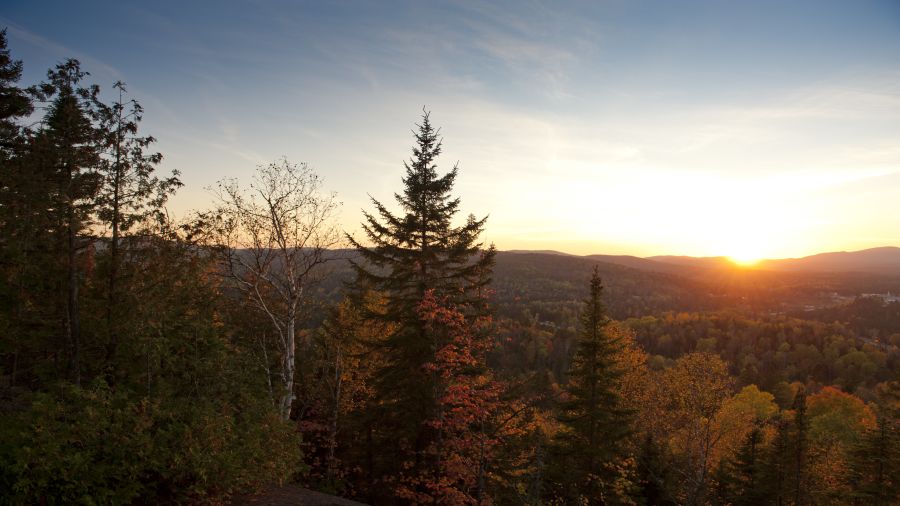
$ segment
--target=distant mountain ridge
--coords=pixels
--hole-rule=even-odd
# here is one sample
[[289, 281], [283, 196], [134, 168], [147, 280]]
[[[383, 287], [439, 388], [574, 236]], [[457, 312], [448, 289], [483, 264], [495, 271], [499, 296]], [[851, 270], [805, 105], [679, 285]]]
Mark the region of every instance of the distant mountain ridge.
[[661, 255], [646, 258], [656, 262], [685, 267], [701, 268], [706, 269], [733, 268], [736, 264], [728, 258], [723, 256], [711, 257], [693, 257], [689, 256]]
[[763, 260], [755, 267], [762, 269], [803, 272], [858, 272], [896, 274], [900, 274], [900, 247], [889, 247], [873, 248], [851, 252], [829, 252], [798, 258], [770, 260]]
[[[773, 259], [762, 260], [754, 265], [740, 268], [746, 270], [813, 273], [832, 273], [855, 272], [873, 274], [900, 275], [900, 247], [888, 246], [855, 251], [829, 252], [797, 258]], [[535, 251], [514, 250], [507, 253], [523, 254], [527, 253], [546, 254], [583, 258], [643, 270], [674, 274], [698, 273], [704, 270], [735, 269], [736, 265], [726, 257], [699, 257], [668, 255], [651, 256], [645, 258], [627, 255], [609, 255], [597, 254], [580, 256], [549, 250]]]
[[[551, 252], [498, 251], [492, 278], [493, 300], [499, 315], [521, 320], [539, 316], [541, 321], [554, 321], [555, 315], [578, 314], [593, 268], [598, 268], [604, 283], [607, 304], [612, 317], [620, 319], [670, 311], [683, 312], [712, 311], [728, 307], [739, 307], [753, 311], [780, 312], [833, 305], [835, 296], [852, 297], [865, 293], [900, 293], [900, 268], [894, 268], [891, 262], [900, 252], [900, 248], [883, 248], [872, 251], [819, 255], [803, 258], [770, 261], [761, 268], [738, 267], [726, 258], [662, 257], [646, 258], [624, 255], [593, 255], [581, 256]], [[364, 261], [353, 249], [329, 251], [330, 262], [322, 268], [320, 282], [312, 288], [320, 300], [338, 301], [344, 296], [346, 284], [355, 278], [348, 260]]]

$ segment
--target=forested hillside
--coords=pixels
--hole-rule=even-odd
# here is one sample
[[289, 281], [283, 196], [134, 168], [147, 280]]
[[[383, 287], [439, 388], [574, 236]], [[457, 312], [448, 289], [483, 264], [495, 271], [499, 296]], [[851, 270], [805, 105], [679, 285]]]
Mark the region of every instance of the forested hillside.
[[442, 161], [442, 137], [426, 111], [414, 127], [411, 154], [398, 168], [394, 195], [374, 195], [356, 236], [342, 232], [334, 219], [340, 203], [313, 167], [282, 159], [247, 170], [248, 177], [221, 180], [212, 190], [212, 205], [175, 219], [165, 205], [182, 184], [179, 173], [161, 174], [154, 138], [141, 129], [142, 108], [122, 82], [101, 90], [76, 60], [63, 61], [34, 86], [21, 83], [22, 64], [9, 54], [4, 31], [0, 43], [0, 504], [222, 504], [231, 497], [286, 482], [372, 504], [565, 504], [724, 505], [897, 504], [900, 499], [900, 304], [882, 294], [900, 292], [900, 277], [878, 272], [780, 272], [610, 256], [581, 257], [543, 252], [500, 252], [482, 240], [490, 208], [469, 215], [455, 185], [471, 169]]

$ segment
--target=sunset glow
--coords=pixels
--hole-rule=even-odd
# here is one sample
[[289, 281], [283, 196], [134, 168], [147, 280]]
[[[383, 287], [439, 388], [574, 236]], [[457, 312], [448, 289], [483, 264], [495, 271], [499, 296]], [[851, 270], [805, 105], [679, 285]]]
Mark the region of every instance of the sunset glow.
[[[374, 4], [259, 5], [252, 9], [232, 5], [224, 10], [240, 15], [209, 18], [207, 8], [191, 5], [134, 6], [123, 2], [91, 7], [60, 2], [57, 8], [86, 20], [76, 29], [64, 14], [50, 20], [27, 2], [7, 7], [0, 20], [7, 25], [12, 49], [26, 61], [25, 80], [38, 81], [47, 67], [69, 56], [77, 56], [101, 86], [124, 79], [147, 110], [144, 122], [165, 154], [163, 169], [180, 169], [185, 186], [171, 202], [170, 211], [178, 217], [209, 204], [207, 188], [220, 177], [240, 177], [281, 156], [311, 164], [344, 204], [341, 227], [355, 234], [370, 196], [389, 201], [408, 153], [407, 134], [424, 105], [446, 138], [437, 169], [444, 172], [459, 161], [462, 210], [490, 217], [484, 237], [501, 249], [551, 249], [581, 254], [732, 256], [741, 259], [802, 256], [820, 252], [900, 244], [900, 214], [895, 203], [900, 192], [900, 52], [900, 25], [896, 4], [880, 1], [865, 9], [846, 2], [804, 3], [758, 2], [727, 6], [701, 2], [683, 9], [663, 3], [652, 8], [659, 16], [645, 16], [643, 3], [601, 2], [538, 8], [451, 2], [382, 10]], [[123, 21], [122, 40], [112, 45], [93, 37], [109, 15]], [[144, 58], [138, 61], [116, 50], [125, 47]]]

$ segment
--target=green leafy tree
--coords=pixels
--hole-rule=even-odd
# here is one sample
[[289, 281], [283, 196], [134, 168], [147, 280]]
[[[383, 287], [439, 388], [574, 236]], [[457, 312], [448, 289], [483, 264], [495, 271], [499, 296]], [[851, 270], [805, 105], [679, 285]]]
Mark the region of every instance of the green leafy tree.
[[877, 424], [876, 415], [861, 399], [832, 387], [825, 387], [819, 392], [809, 397], [807, 415], [808, 420], [809, 462], [808, 469], [811, 503], [824, 503], [832, 500], [845, 498], [850, 492], [847, 481], [849, 457], [850, 452], [861, 440], [867, 431], [875, 428]]
[[[131, 335], [123, 342], [118, 356], [131, 364], [111, 387], [101, 375], [82, 387], [64, 381], [45, 392], [38, 392], [15, 399], [24, 406], [12, 413], [0, 412], [0, 485], [0, 504], [143, 504], [216, 502], [222, 495], [286, 479], [299, 468], [299, 443], [295, 426], [281, 419], [264, 394], [263, 379], [252, 369], [249, 350], [236, 345], [221, 326], [221, 297], [216, 276], [210, 275], [212, 260], [199, 246], [171, 229], [158, 231], [139, 258], [142, 275], [126, 292], [139, 293], [130, 306]], [[103, 311], [84, 309], [85, 324], [106, 319]], [[90, 357], [103, 361], [102, 353]]]

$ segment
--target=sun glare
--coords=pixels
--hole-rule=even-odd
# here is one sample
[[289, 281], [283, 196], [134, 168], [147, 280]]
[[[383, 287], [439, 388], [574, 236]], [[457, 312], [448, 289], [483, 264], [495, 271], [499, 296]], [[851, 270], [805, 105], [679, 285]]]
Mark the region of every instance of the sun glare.
[[733, 263], [739, 266], [746, 267], [750, 267], [758, 263], [770, 253], [772, 253], [765, 248], [769, 241], [764, 239], [764, 235], [758, 231], [752, 231], [752, 227], [747, 226], [737, 230], [733, 230], [730, 236], [720, 237], [720, 247], [726, 257]]
[[749, 254], [733, 254], [728, 256], [729, 260], [735, 264], [739, 266], [746, 267], [750, 267], [758, 263], [761, 259], [760, 257], [755, 255]]

